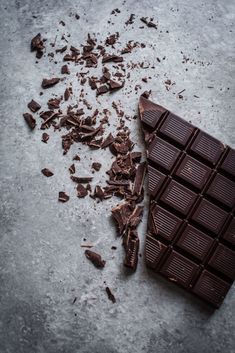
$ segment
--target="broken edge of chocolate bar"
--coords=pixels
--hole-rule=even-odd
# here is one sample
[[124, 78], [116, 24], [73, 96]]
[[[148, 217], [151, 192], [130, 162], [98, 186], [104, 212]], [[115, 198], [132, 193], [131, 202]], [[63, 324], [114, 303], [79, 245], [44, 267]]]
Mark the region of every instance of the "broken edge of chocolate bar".
[[139, 102], [139, 113], [146, 143], [148, 168], [148, 192], [150, 199], [146, 243], [146, 262], [147, 266], [214, 306], [219, 308], [235, 278], [235, 221], [234, 215], [235, 207], [235, 150], [225, 145], [213, 137], [169, 111], [165, 108], [150, 101], [142, 96]]

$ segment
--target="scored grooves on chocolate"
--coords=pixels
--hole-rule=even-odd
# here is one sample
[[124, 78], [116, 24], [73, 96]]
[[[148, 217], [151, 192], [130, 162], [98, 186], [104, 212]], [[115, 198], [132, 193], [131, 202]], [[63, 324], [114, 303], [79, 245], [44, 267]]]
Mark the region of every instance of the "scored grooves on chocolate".
[[235, 151], [208, 134], [160, 106], [141, 96], [139, 104], [139, 112], [147, 148], [148, 174], [148, 190], [150, 201], [146, 242], [146, 261], [147, 265], [170, 280], [179, 284], [216, 307], [220, 306], [235, 277], [235, 222], [234, 218], [235, 202]]

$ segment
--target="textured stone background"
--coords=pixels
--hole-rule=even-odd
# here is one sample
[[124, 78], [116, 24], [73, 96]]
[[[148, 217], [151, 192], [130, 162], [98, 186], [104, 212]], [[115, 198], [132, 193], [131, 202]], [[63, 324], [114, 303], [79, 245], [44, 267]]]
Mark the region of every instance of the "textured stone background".
[[[104, 38], [110, 32], [119, 31], [122, 44], [132, 38], [148, 44], [144, 50], [136, 50], [126, 59], [136, 61], [146, 60], [156, 64], [156, 70], [132, 71], [130, 87], [141, 82], [141, 76], [150, 75], [154, 78], [143, 88], [152, 89], [152, 99], [167, 107], [235, 148], [234, 97], [234, 22], [235, 4], [233, 0], [221, 1], [165, 1], [161, 0], [123, 1], [31, 0], [0, 0], [0, 13], [1, 108], [0, 151], [1, 194], [0, 273], [0, 353], [103, 353], [144, 352], [205, 353], [234, 352], [234, 310], [235, 302], [233, 286], [220, 310], [214, 312], [200, 301], [175, 286], [147, 271], [142, 257], [136, 274], [127, 276], [122, 266], [123, 251], [110, 220], [109, 211], [117, 200], [110, 200], [98, 205], [90, 198], [83, 202], [77, 198], [67, 170], [73, 155], [78, 151], [83, 158], [81, 164], [84, 173], [90, 173], [90, 152], [84, 147], [79, 151], [75, 144], [66, 157], [62, 155], [59, 134], [52, 134], [47, 146], [40, 141], [41, 131], [29, 132], [22, 116], [31, 97], [44, 103], [52, 91], [46, 93], [43, 99], [39, 97], [41, 78], [58, 74], [60, 65], [48, 64], [48, 58], [43, 58], [36, 66], [34, 54], [29, 51], [30, 39], [39, 32], [50, 41], [54, 40], [57, 27], [62, 32], [71, 32], [71, 42], [76, 46], [84, 42], [88, 31], [99, 33], [99, 38]], [[107, 262], [106, 268], [102, 271], [97, 270], [85, 259], [80, 245], [83, 237], [96, 244], [95, 249], [102, 253]], [[134, 91], [127, 97], [123, 90], [115, 93], [115, 100], [121, 99], [125, 112], [133, 115], [137, 108], [138, 96]], [[91, 157], [104, 163], [101, 172], [95, 175], [95, 182], [105, 181], [105, 173], [111, 162], [109, 152], [92, 151]], [[159, 29], [140, 29], [139, 16], [152, 16], [159, 22]], [[142, 148], [138, 122], [132, 121], [131, 129], [138, 148]], [[112, 304], [106, 297], [104, 280], [111, 287], [117, 299], [117, 304]], [[64, 190], [71, 196], [67, 204], [58, 204], [57, 198], [59, 190]], [[109, 108], [113, 99], [104, 95], [95, 105]], [[122, 12], [113, 18], [115, 25], [107, 25], [111, 10], [118, 6]], [[55, 173], [53, 178], [46, 179], [39, 171], [44, 167], [50, 167]], [[124, 30], [124, 24], [131, 12], [136, 14], [135, 24]], [[165, 90], [164, 81], [168, 78], [176, 82], [169, 93]], [[143, 249], [146, 220], [140, 226], [141, 242]], [[68, 16], [70, 12], [77, 12], [82, 16], [79, 21]], [[179, 100], [175, 94], [185, 88], [184, 100]], [[186, 64], [182, 64], [182, 52], [191, 60]], [[61, 93], [65, 88], [58, 85], [52, 92]], [[167, 58], [158, 65], [155, 57]], [[119, 249], [113, 253], [110, 248], [115, 244]], [[65, 20], [65, 27], [58, 25], [60, 20]], [[87, 100], [93, 101], [95, 96], [91, 93]], [[112, 123], [117, 121], [113, 112]], [[79, 297], [73, 305], [74, 296]], [[154, 49], [149, 47], [151, 43], [155, 45]]]

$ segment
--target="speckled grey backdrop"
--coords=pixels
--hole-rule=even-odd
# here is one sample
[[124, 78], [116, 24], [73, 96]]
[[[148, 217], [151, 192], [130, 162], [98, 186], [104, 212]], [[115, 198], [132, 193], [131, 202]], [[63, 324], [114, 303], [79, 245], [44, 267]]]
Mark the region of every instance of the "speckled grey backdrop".
[[[130, 57], [134, 61], [146, 60], [156, 64], [156, 70], [131, 72], [132, 85], [141, 83], [141, 77], [149, 74], [154, 78], [142, 87], [152, 89], [152, 98], [230, 145], [235, 146], [234, 105], [234, 20], [235, 4], [233, 0], [181, 1], [146, 0], [114, 1], [40, 0], [1, 0], [0, 6], [1, 114], [1, 135], [0, 160], [1, 184], [0, 287], [0, 353], [121, 353], [125, 352], [230, 353], [234, 352], [234, 310], [235, 302], [233, 286], [220, 310], [214, 312], [190, 295], [159, 277], [155, 278], [146, 269], [142, 258], [135, 275], [127, 276], [122, 267], [123, 250], [110, 221], [109, 211], [116, 200], [97, 205], [90, 197], [85, 203], [77, 199], [67, 171], [71, 158], [79, 149], [74, 145], [67, 156], [62, 156], [59, 134], [52, 134], [48, 146], [40, 142], [40, 129], [30, 134], [21, 116], [31, 98], [46, 102], [38, 95], [42, 78], [58, 73], [60, 67], [49, 63], [45, 58], [35, 65], [35, 56], [29, 50], [29, 43], [32, 37], [40, 31], [49, 41], [54, 39], [57, 27], [62, 32], [71, 33], [71, 43], [78, 45], [84, 42], [87, 32], [100, 32], [99, 36], [104, 38], [108, 32], [120, 31], [122, 44], [133, 38], [147, 44], [146, 50], [132, 52]], [[80, 245], [83, 237], [96, 244], [95, 249], [102, 253], [107, 262], [106, 268], [102, 271], [95, 270], [85, 259]], [[127, 98], [121, 90], [115, 95], [116, 100], [121, 99], [126, 113], [133, 114], [136, 110], [138, 98], [134, 91]], [[105, 180], [105, 171], [110, 164], [110, 152], [92, 151], [92, 158], [103, 163], [102, 171], [96, 175], [96, 182]], [[159, 22], [159, 30], [139, 29], [139, 16], [152, 16]], [[90, 173], [90, 154], [85, 158], [87, 149], [83, 147], [79, 152], [83, 158], [81, 164], [83, 171]], [[138, 122], [132, 121], [131, 128], [138, 148], [142, 148]], [[58, 204], [57, 199], [58, 191], [63, 189], [72, 196], [67, 204]], [[117, 304], [112, 304], [106, 297], [104, 280], [111, 287], [117, 299]], [[136, 23], [125, 31], [123, 25], [132, 11], [137, 15]], [[53, 178], [46, 179], [39, 171], [45, 166], [51, 168], [55, 174]], [[122, 12], [113, 18], [115, 25], [107, 25], [111, 10], [118, 7]], [[110, 107], [112, 99], [106, 96], [99, 99], [99, 107]], [[168, 78], [176, 83], [169, 92], [165, 89], [164, 81]], [[142, 249], [144, 242], [145, 220], [140, 229]], [[77, 12], [82, 16], [79, 21], [68, 16], [70, 12]], [[183, 101], [178, 99], [176, 93], [185, 88]], [[182, 64], [183, 54], [190, 58], [187, 64]], [[157, 64], [156, 57], [165, 57], [165, 61]], [[65, 28], [58, 25], [62, 19], [66, 22]], [[109, 248], [115, 244], [119, 249], [114, 252]], [[61, 86], [53, 90], [60, 94]], [[114, 124], [116, 118], [114, 112], [112, 118]], [[78, 300], [72, 305], [75, 296]]]

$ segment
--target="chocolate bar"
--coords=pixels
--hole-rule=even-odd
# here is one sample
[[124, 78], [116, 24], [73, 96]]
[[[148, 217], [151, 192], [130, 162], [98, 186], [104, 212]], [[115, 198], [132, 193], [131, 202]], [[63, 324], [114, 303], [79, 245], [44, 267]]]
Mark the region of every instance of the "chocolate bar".
[[235, 151], [208, 134], [169, 111], [141, 96], [139, 104], [139, 111], [147, 149], [148, 173], [148, 192], [150, 200], [146, 242], [146, 264], [155, 271], [216, 307], [220, 306], [235, 278], [235, 220], [234, 216], [235, 204]]

